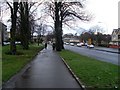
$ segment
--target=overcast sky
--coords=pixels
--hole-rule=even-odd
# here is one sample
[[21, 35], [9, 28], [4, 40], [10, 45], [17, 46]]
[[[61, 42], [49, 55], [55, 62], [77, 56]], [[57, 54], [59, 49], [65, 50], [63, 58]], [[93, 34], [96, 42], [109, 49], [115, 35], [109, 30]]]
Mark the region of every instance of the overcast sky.
[[[87, 23], [82, 23], [81, 21], [78, 25], [80, 24], [80, 27], [87, 29], [88, 29], [93, 26], [98, 25], [99, 25], [105, 28], [105, 32], [103, 33], [107, 33], [111, 34], [113, 30], [114, 29], [118, 28], [118, 1], [120, 1], [120, 0], [85, 0], [87, 1], [86, 4], [86, 10], [93, 15], [94, 18], [92, 19], [93, 20]], [[3, 21], [6, 25], [6, 21], [7, 21], [9, 17], [8, 15], [10, 14], [7, 14], [3, 16]], [[64, 33], [72, 33], [70, 32], [76, 33], [76, 31], [74, 30], [65, 30]], [[77, 34], [78, 33], [81, 31], [77, 30]]]
[[102, 25], [106, 27], [108, 30], [107, 29], [106, 33], [112, 33], [112, 30], [118, 28], [118, 1], [120, 1], [120, 0], [87, 0], [89, 1], [88, 4], [89, 2], [88, 6], [89, 10], [95, 15], [95, 22], [97, 22]]
[[[105, 32], [103, 33], [110, 34], [111, 34], [113, 30], [113, 29], [117, 29], [118, 27], [118, 3], [120, 0], [87, 0], [86, 5], [86, 10], [93, 15], [93, 20], [91, 22], [85, 23], [80, 23], [80, 26], [85, 28], [88, 29], [89, 29], [89, 27], [93, 26], [98, 25], [102, 26], [105, 30]], [[67, 33], [67, 31], [64, 32]], [[76, 32], [74, 31], [73, 31], [74, 33]], [[78, 32], [79, 34], [79, 31]]]

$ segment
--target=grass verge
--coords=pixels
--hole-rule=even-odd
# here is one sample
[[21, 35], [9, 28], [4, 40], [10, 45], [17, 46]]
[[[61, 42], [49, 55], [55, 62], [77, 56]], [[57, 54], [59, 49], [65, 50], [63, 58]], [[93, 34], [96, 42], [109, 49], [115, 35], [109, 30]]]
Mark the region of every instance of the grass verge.
[[3, 83], [9, 79], [24, 67], [27, 63], [31, 61], [34, 56], [41, 50], [43, 49], [43, 46], [42, 45], [38, 46], [36, 45], [38, 44], [32, 44], [31, 46], [30, 44], [30, 49], [28, 50], [23, 50], [21, 46], [19, 45], [17, 45], [17, 51], [23, 53], [22, 55], [10, 55], [4, 54], [9, 51], [9, 45], [7, 46], [3, 46], [2, 49], [2, 81]]
[[118, 85], [118, 72], [120, 73], [118, 70], [118, 66], [116, 65], [114, 65], [110, 63], [100, 61], [89, 57], [78, 54], [67, 50], [62, 50], [64, 51], [58, 53], [64, 58], [65, 62], [66, 61], [73, 71], [81, 81], [87, 88], [114, 88], [116, 87], [117, 89]]

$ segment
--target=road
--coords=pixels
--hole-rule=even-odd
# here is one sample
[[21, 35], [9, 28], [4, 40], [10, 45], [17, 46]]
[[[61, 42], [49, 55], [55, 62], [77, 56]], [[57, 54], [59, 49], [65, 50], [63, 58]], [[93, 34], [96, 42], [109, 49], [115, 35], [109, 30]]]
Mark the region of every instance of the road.
[[[90, 57], [103, 61], [118, 65], [118, 57], [120, 57], [119, 54], [120, 56], [120, 54], [108, 52], [95, 50], [96, 49], [91, 49], [84, 47], [79, 47], [75, 46], [65, 45], [65, 49], [66, 49], [76, 52], [80, 54], [85, 55], [89, 57]], [[120, 64], [119, 63], [119, 65], [120, 65]]]

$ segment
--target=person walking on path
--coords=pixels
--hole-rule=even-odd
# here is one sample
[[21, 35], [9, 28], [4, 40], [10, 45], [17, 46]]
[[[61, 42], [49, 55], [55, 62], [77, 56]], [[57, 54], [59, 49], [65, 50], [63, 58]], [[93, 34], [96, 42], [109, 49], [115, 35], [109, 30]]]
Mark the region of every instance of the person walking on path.
[[55, 50], [55, 43], [53, 43], [52, 48], [53, 46], [53, 50]]
[[47, 49], [47, 41], [45, 44], [45, 49]]

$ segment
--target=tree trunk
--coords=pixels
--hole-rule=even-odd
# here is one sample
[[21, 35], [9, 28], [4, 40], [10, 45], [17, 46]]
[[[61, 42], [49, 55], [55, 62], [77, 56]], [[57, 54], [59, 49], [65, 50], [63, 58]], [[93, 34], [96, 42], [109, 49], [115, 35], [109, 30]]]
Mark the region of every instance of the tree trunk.
[[61, 46], [61, 34], [60, 23], [59, 18], [60, 20], [59, 15], [59, 11], [58, 4], [59, 3], [55, 2], [55, 31], [56, 45], [56, 49], [57, 51], [61, 51], [62, 47]]
[[18, 2], [14, 2], [13, 5], [13, 10], [11, 7], [11, 15], [12, 25], [10, 31], [11, 40], [10, 41], [10, 51], [12, 55], [15, 55], [16, 53], [16, 48], [15, 39], [16, 25], [17, 14], [18, 6]]
[[62, 36], [63, 35], [62, 24], [63, 19], [62, 15], [63, 17], [62, 13], [63, 14], [61, 10], [61, 16], [60, 14], [61, 18], [60, 23], [60, 27], [61, 31], [60, 29], [61, 33], [61, 44], [63, 50], [64, 48], [64, 44]]
[[28, 6], [28, 2], [25, 2], [25, 17], [26, 23], [25, 28], [27, 33], [26, 34], [26, 48], [24, 49], [29, 49], [29, 44], [30, 36], [29, 23], [29, 13]]
[[[20, 2], [20, 9], [21, 13], [20, 11], [21, 21], [21, 42], [24, 50], [25, 48], [26, 50], [29, 49], [29, 33], [30, 35], [29, 31], [30, 33], [29, 28], [29, 15], [28, 6], [28, 2], [22, 2], [24, 3]], [[24, 5], [23, 6], [23, 4], [24, 4]]]
[[16, 54], [16, 50], [15, 37], [15, 33], [16, 29], [15, 31], [16, 27], [16, 21], [14, 20], [16, 20], [14, 15], [12, 13], [11, 17], [12, 21], [12, 28], [10, 30], [10, 34], [11, 38], [10, 43], [10, 50], [12, 55], [15, 55]]
[[64, 49], [64, 44], [62, 36], [63, 34], [62, 26], [63, 20], [63, 13], [62, 8], [62, 4], [63, 3], [59, 2], [59, 8], [60, 14], [59, 18], [60, 30], [61, 43], [61, 48]]

